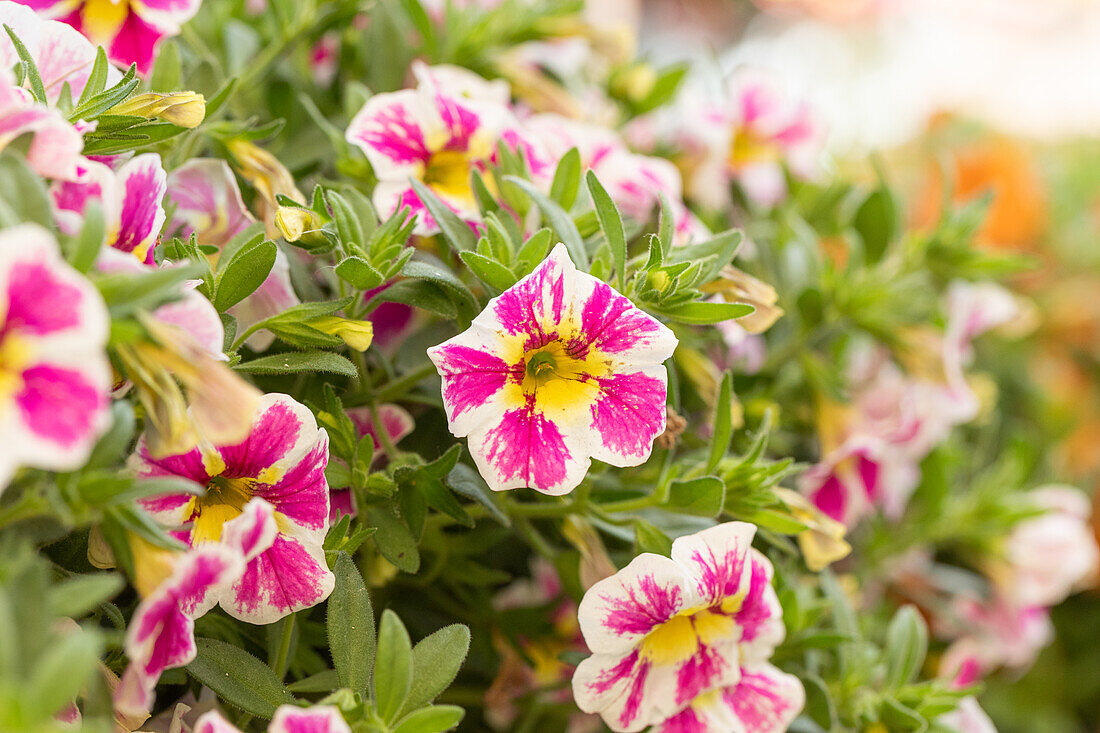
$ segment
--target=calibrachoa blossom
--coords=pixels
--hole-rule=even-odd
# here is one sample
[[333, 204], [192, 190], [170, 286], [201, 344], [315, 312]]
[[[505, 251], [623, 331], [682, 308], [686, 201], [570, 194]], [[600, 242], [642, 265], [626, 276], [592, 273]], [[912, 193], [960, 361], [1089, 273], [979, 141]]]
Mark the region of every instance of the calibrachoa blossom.
[[1017, 604], [1051, 606], [1061, 602], [1084, 579], [1096, 573], [1098, 558], [1097, 544], [1089, 520], [1092, 510], [1089, 500], [1083, 493], [1073, 487], [1052, 485], [1035, 489], [1027, 494], [1027, 499], [1044, 514], [1018, 522], [1005, 540], [1003, 561], [994, 563], [991, 574], [1003, 593]]
[[103, 46], [112, 60], [128, 65], [134, 63], [142, 74], [149, 73], [158, 47], [163, 38], [178, 34], [181, 26], [198, 12], [201, 0], [19, 0], [23, 4], [29, 6], [45, 17], [56, 19], [73, 27], [97, 45]]
[[[35, 5], [31, 2], [21, 3], [0, 0], [0, 24], [9, 26], [27, 49], [38, 70], [50, 104], [55, 104], [67, 82], [73, 101], [79, 98], [90, 75], [96, 55], [96, 47], [78, 32], [64, 23], [44, 19], [24, 5]], [[0, 36], [0, 68], [10, 69], [21, 59], [9, 37], [5, 33]], [[108, 73], [107, 84], [112, 86], [121, 76], [113, 66]]]
[[458, 437], [469, 436], [470, 453], [492, 490], [529, 487], [553, 496], [568, 493], [582, 481], [592, 457], [617, 466], [637, 466], [649, 457], [653, 441], [665, 429], [667, 372], [662, 362], [671, 356], [678, 342], [672, 332], [603, 282], [577, 269], [560, 243], [540, 266], [492, 301], [465, 332], [427, 351], [443, 379], [442, 393], [451, 431]]
[[99, 292], [61, 258], [57, 244], [47, 231], [29, 223], [0, 232], [0, 447], [0, 492], [18, 467], [29, 466], [54, 470], [74, 470], [84, 463], [96, 438], [109, 423], [108, 409], [111, 373], [105, 350], [109, 325], [107, 311]]
[[324, 474], [328, 459], [328, 438], [307, 408], [284, 394], [265, 394], [260, 400], [248, 438], [236, 445], [215, 445], [205, 442], [184, 454], [153, 456], [143, 435], [131, 460], [131, 468], [141, 477], [176, 476], [187, 478], [206, 487], [206, 495], [174, 494], [143, 500], [142, 505], [163, 525], [178, 529], [178, 536], [192, 546], [221, 539], [225, 523], [237, 517], [251, 497], [261, 497], [273, 505], [279, 530], [271, 547], [249, 562], [241, 578], [218, 596], [218, 601], [231, 616], [253, 623], [271, 623], [294, 611], [311, 607], [329, 596], [335, 579], [327, 567], [322, 547], [329, 516], [329, 490]]
[[194, 620], [207, 612], [217, 603], [219, 592], [239, 579], [249, 562], [272, 545], [277, 531], [272, 505], [257, 497], [249, 502], [238, 517], [226, 523], [221, 543], [204, 543], [185, 553], [176, 563], [172, 575], [139, 605], [127, 630], [125, 649], [130, 663], [115, 694], [116, 707], [130, 715], [151, 711], [156, 683], [165, 670], [186, 665], [195, 658]]
[[167, 177], [167, 198], [174, 206], [168, 230], [185, 239], [194, 233], [199, 243], [223, 246], [255, 220], [245, 206], [234, 175], [226, 162], [218, 159], [194, 159], [173, 170]]
[[66, 233], [78, 232], [87, 204], [93, 200], [102, 208], [107, 226], [107, 244], [121, 251], [133, 254], [141, 262], [152, 265], [156, 241], [166, 218], [162, 203], [167, 187], [167, 175], [161, 164], [160, 156], [155, 153], [145, 153], [121, 163], [116, 159], [111, 161], [116, 167], [94, 160], [86, 159], [78, 165], [78, 177], [74, 181], [55, 184], [52, 191], [57, 213], [59, 227]]
[[991, 599], [959, 598], [955, 604], [956, 618], [943, 621], [944, 630], [958, 636], [945, 652], [940, 663], [940, 675], [953, 679], [959, 685], [972, 684], [998, 668], [1024, 669], [1030, 666], [1043, 648], [1052, 640], [1054, 631], [1047, 608], [1037, 606], [1019, 606], [1000, 596]]
[[83, 139], [79, 131], [57, 111], [35, 102], [28, 92], [14, 85], [14, 81], [9, 70], [0, 66], [0, 151], [23, 135], [32, 135], [26, 154], [26, 160], [31, 169], [45, 178], [67, 179], [75, 177], [83, 146]]
[[[277, 708], [267, 728], [267, 733], [351, 733], [350, 729], [337, 707], [318, 705], [308, 708], [302, 708], [290, 705], [284, 705]], [[216, 711], [211, 711], [200, 717], [196, 723], [192, 733], [240, 733], [239, 729], [227, 721]]]
[[797, 677], [782, 672], [768, 663], [753, 667], [742, 667], [740, 680], [734, 685], [704, 693], [693, 700], [689, 707], [655, 728], [655, 733], [725, 733], [729, 731], [743, 731], [747, 733], [783, 733], [801, 710], [805, 702], [805, 691]]
[[421, 72], [420, 87], [372, 96], [350, 123], [346, 133], [347, 140], [364, 151], [378, 180], [373, 196], [376, 207], [386, 216], [402, 207], [408, 207], [419, 216], [416, 233], [429, 234], [439, 229], [409, 183], [410, 178], [421, 181], [461, 217], [472, 222], [480, 220], [479, 212], [470, 181], [471, 170], [484, 168], [495, 157], [497, 140], [502, 140], [514, 149], [520, 146], [519, 124], [505, 104], [484, 99], [475, 99], [437, 86], [431, 73]]
[[[802, 706], [803, 692], [797, 680], [780, 672], [766, 662], [785, 633], [777, 597], [771, 585], [772, 564], [751, 546], [755, 525], [731, 521], [673, 541], [671, 558], [650, 553], [639, 555], [626, 568], [590, 588], [579, 606], [579, 621], [585, 641], [594, 654], [580, 663], [572, 681], [577, 705], [586, 712], [598, 712], [614, 731], [634, 731], [669, 721], [667, 731], [780, 730]], [[703, 727], [708, 720], [734, 721], [738, 726]], [[719, 701], [700, 695], [716, 695]]]

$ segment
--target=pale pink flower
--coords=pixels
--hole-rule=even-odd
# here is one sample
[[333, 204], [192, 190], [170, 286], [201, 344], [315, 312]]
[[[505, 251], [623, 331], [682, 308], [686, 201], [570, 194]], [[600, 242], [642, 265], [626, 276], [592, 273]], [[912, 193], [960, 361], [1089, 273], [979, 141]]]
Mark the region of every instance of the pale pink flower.
[[197, 158], [188, 161], [168, 174], [166, 196], [174, 207], [167, 231], [184, 239], [194, 234], [199, 244], [208, 244], [221, 247], [255, 221], [245, 206], [235, 177], [226, 162], [219, 159]]
[[83, 138], [79, 131], [57, 111], [35, 102], [28, 92], [15, 86], [10, 72], [5, 68], [0, 68], [0, 150], [24, 135], [32, 135], [26, 155], [27, 162], [31, 169], [44, 178], [69, 179], [77, 176], [77, 167], [83, 147]]
[[[290, 705], [283, 705], [276, 709], [275, 713], [267, 729], [267, 733], [352, 733], [337, 707], [323, 705], [317, 705], [307, 708], [302, 708]], [[236, 727], [224, 719], [218, 711], [211, 711], [199, 718], [191, 733], [241, 733]]]
[[[64, 23], [44, 19], [26, 6], [34, 3], [21, 3], [0, 0], [0, 24], [9, 26], [27, 49], [39, 72], [50, 104], [55, 104], [66, 82], [74, 101], [80, 97], [90, 75], [96, 55], [96, 47], [78, 32]], [[9, 37], [5, 33], [0, 36], [0, 68], [9, 69], [19, 61], [19, 56]], [[121, 76], [112, 66], [107, 79], [108, 86], [114, 84]]]

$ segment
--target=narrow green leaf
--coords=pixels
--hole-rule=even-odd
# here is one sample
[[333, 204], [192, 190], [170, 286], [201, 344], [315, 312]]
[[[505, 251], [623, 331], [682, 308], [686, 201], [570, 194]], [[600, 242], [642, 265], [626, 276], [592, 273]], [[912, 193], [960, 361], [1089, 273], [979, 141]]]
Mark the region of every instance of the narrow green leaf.
[[273, 268], [277, 254], [277, 247], [273, 242], [265, 240], [239, 249], [224, 267], [219, 268], [215, 282], [215, 295], [213, 303], [219, 312], [224, 312], [257, 290], [267, 278]]
[[589, 170], [586, 175], [586, 182], [600, 223], [600, 227], [609, 245], [620, 291], [625, 290], [626, 276], [627, 245], [621, 216], [613, 201], [597, 178], [593, 171]]
[[555, 172], [550, 191], [551, 198], [567, 211], [573, 207], [579, 189], [581, 170], [581, 162], [579, 150], [574, 147], [564, 154], [559, 162]]
[[373, 681], [375, 708], [382, 719], [391, 724], [396, 718], [410, 691], [412, 669], [411, 644], [407, 631], [396, 613], [387, 608], [382, 614], [379, 630]]
[[671, 483], [670, 497], [668, 508], [678, 513], [709, 517], [716, 517], [722, 510], [725, 498], [725, 483], [719, 478], [711, 475], [688, 480], [676, 480]]
[[475, 249], [477, 237], [469, 225], [458, 216], [452, 209], [442, 202], [430, 188], [415, 178], [410, 180], [414, 190], [440, 228], [444, 238], [456, 252]]
[[394, 730], [394, 733], [442, 733], [451, 729], [458, 725], [465, 715], [465, 711], [460, 707], [453, 705], [433, 705], [415, 711], [402, 719]]
[[923, 664], [927, 652], [928, 640], [928, 628], [923, 618], [914, 606], [906, 605], [899, 609], [893, 616], [886, 633], [885, 654], [887, 667], [885, 683], [888, 687], [894, 689], [913, 680]]
[[83, 629], [78, 632], [67, 634], [53, 641], [36, 662], [29, 681], [29, 692], [19, 701], [28, 709], [47, 719], [73, 701], [97, 666], [102, 648], [102, 639], [98, 633]]
[[561, 240], [565, 245], [574, 263], [578, 269], [587, 272], [589, 268], [589, 258], [582, 238], [573, 220], [564, 209], [536, 188], [531, 182], [512, 176], [506, 176], [505, 180], [510, 182], [522, 189], [541, 211], [545, 220], [556, 232]]
[[637, 553], [647, 552], [669, 556], [671, 552], [672, 541], [667, 535], [651, 523], [640, 519], [634, 521], [635, 549]]
[[79, 618], [87, 614], [100, 603], [111, 599], [126, 585], [123, 577], [117, 573], [94, 573], [85, 575], [76, 575], [50, 588], [49, 593], [50, 613], [55, 616]]
[[287, 374], [305, 372], [324, 372], [347, 377], [357, 377], [357, 371], [355, 365], [345, 357], [335, 353], [326, 351], [303, 351], [269, 355], [238, 364], [234, 368], [237, 372], [265, 375]]
[[412, 679], [408, 696], [403, 707], [403, 715], [429, 703], [441, 694], [455, 679], [468, 653], [470, 644], [470, 630], [462, 624], [454, 624], [443, 628], [426, 637], [416, 644], [411, 653], [412, 665]]
[[366, 291], [381, 285], [384, 279], [384, 275], [359, 256], [350, 256], [338, 263], [335, 268], [336, 275], [357, 289]]
[[352, 558], [346, 552], [339, 552], [334, 564], [335, 586], [327, 604], [327, 631], [330, 650], [341, 685], [364, 695], [368, 688], [371, 672], [375, 659], [375, 626], [373, 612], [368, 592], [362, 577]]
[[460, 252], [460, 257], [474, 275], [484, 283], [498, 291], [503, 291], [514, 285], [518, 278], [508, 267], [496, 260], [471, 251]]
[[28, 80], [30, 84], [30, 89], [36, 100], [44, 104], [47, 100], [46, 91], [38, 68], [31, 54], [9, 25], [4, 24], [4, 28], [12, 43], [21, 61]]
[[732, 372], [726, 371], [723, 376], [720, 386], [716, 406], [713, 433], [708, 460], [706, 466], [706, 473], [712, 473], [728, 450], [733, 430], [733, 415]]
[[751, 305], [735, 303], [697, 301], [669, 307], [653, 307], [657, 312], [673, 320], [694, 325], [708, 325], [746, 316], [755, 310]]
[[295, 703], [295, 699], [270, 668], [248, 652], [234, 645], [216, 639], [196, 638], [197, 656], [185, 669], [199, 682], [212, 690], [225, 702], [249, 714], [269, 720], [280, 705]]

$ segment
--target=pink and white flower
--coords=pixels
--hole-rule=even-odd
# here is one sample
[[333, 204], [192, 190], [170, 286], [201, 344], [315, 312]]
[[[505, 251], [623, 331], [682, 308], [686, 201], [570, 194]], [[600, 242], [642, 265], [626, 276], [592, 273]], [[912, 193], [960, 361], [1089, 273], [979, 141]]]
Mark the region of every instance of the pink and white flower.
[[194, 233], [198, 242], [221, 247], [255, 221], [245, 206], [236, 179], [224, 160], [199, 158], [188, 161], [167, 175], [166, 197], [175, 207], [167, 230], [185, 239]]
[[461, 92], [441, 88], [430, 73], [421, 72], [419, 88], [374, 95], [353, 118], [346, 132], [347, 140], [364, 151], [378, 180], [373, 195], [375, 205], [385, 217], [404, 206], [420, 217], [416, 231], [422, 235], [438, 231], [438, 227], [409, 183], [410, 178], [419, 180], [467, 222], [476, 222], [481, 218], [470, 182], [471, 170], [483, 170], [495, 156], [497, 140], [502, 140], [513, 148], [524, 147], [526, 153], [530, 143], [519, 133], [519, 125], [508, 106], [498, 102], [464, 96]]
[[1003, 563], [995, 563], [991, 574], [1004, 596], [1021, 605], [1053, 606], [1065, 599], [1076, 586], [1097, 572], [1098, 552], [1095, 536], [1089, 524], [1092, 508], [1086, 496], [1074, 487], [1050, 485], [1028, 492], [1027, 498], [1037, 507], [1044, 510], [1044, 514], [1023, 520], [1016, 524], [1006, 539]]
[[603, 282], [577, 269], [560, 243], [540, 266], [490, 303], [465, 332], [427, 351], [442, 377], [442, 395], [452, 434], [469, 437], [469, 452], [492, 490], [529, 487], [550, 495], [566, 494], [581, 482], [593, 457], [615, 466], [637, 466], [649, 458], [653, 441], [665, 428], [667, 374], [662, 362], [671, 356], [678, 342], [672, 332]]
[[[77, 100], [83, 91], [91, 72], [97, 52], [96, 47], [77, 31], [64, 23], [44, 19], [24, 5], [35, 5], [29, 2], [22, 3], [0, 0], [0, 24], [9, 26], [27, 49], [38, 70], [50, 104], [56, 103], [65, 84], [69, 85], [72, 99]], [[5, 32], [0, 38], [0, 68], [10, 69], [20, 60], [14, 45]], [[118, 71], [111, 67], [108, 77], [108, 86], [120, 78]]]
[[955, 606], [955, 619], [943, 621], [946, 631], [958, 637], [946, 650], [940, 662], [940, 674], [951, 679], [958, 685], [972, 684], [1000, 667], [1022, 670], [1030, 666], [1044, 647], [1053, 640], [1054, 630], [1047, 609], [1039, 606], [1019, 606], [999, 596], [986, 600], [964, 597], [957, 600]]
[[954, 710], [937, 718], [936, 723], [941, 726], [956, 733], [997, 733], [996, 727], [974, 697], [966, 697], [959, 701], [958, 707]]
[[183, 454], [153, 456], [143, 436], [130, 461], [131, 468], [141, 477], [181, 476], [207, 487], [204, 497], [175, 493], [141, 501], [144, 507], [160, 523], [175, 530], [180, 539], [193, 546], [221, 539], [227, 522], [239, 516], [251, 498], [260, 496], [273, 506], [279, 530], [271, 547], [249, 562], [241, 578], [218, 596], [218, 602], [231, 616], [251, 623], [266, 624], [325, 600], [334, 586], [334, 577], [327, 567], [322, 546], [329, 518], [329, 489], [324, 474], [328, 459], [328, 438], [308, 409], [284, 394], [265, 394], [261, 399], [248, 437], [236, 445], [215, 445], [205, 442]]
[[789, 99], [774, 81], [756, 72], [742, 71], [731, 80], [727, 98], [717, 105], [689, 101], [695, 108], [686, 110], [686, 119], [695, 121], [682, 136], [690, 154], [693, 149], [701, 158], [689, 184], [690, 194], [706, 205], [718, 208], [728, 203], [728, 192], [731, 181], [738, 183], [750, 201], [763, 206], [773, 206], [787, 195], [785, 169], [796, 177], [811, 178], [816, 173], [822, 141], [821, 131], [809, 106], [805, 102]]
[[[351, 733], [350, 729], [337, 707], [318, 705], [308, 708], [302, 708], [290, 705], [283, 705], [276, 709], [275, 713], [267, 729], [267, 733]], [[239, 729], [224, 719], [218, 711], [211, 711], [198, 718], [192, 733], [240, 733]]]
[[889, 516], [898, 516], [919, 480], [919, 469], [916, 463], [895, 451], [881, 438], [864, 433], [851, 438], [835, 449], [828, 452], [821, 462], [811, 467], [799, 477], [799, 490], [827, 516], [850, 527], [877, 507], [883, 508]]
[[783, 672], [768, 663], [751, 667], [742, 667], [740, 680], [734, 685], [704, 693], [696, 698], [687, 708], [655, 728], [653, 733], [725, 733], [729, 731], [744, 731], [748, 733], [783, 733], [805, 705], [805, 691], [797, 677]]
[[115, 693], [115, 706], [124, 713], [134, 715], [147, 714], [152, 708], [156, 684], [164, 670], [186, 666], [198, 654], [194, 636], [194, 622], [217, 604], [220, 593], [239, 580], [249, 562], [272, 546], [278, 531], [272, 506], [263, 499], [255, 498], [248, 503], [238, 517], [226, 523], [221, 542], [201, 544], [185, 553], [176, 561], [172, 575], [139, 605], [127, 630], [125, 648], [130, 663]]
[[94, 43], [103, 46], [112, 60], [128, 65], [134, 63], [142, 75], [150, 71], [159, 45], [164, 38], [177, 35], [182, 25], [193, 17], [201, 5], [201, 0], [57, 0], [20, 0], [21, 4], [27, 5], [44, 17], [58, 20], [73, 27]]
[[633, 153], [618, 134], [610, 128], [569, 119], [555, 114], [546, 113], [526, 119], [524, 125], [544, 143], [553, 160], [557, 160], [575, 146], [580, 154], [582, 169], [591, 169], [624, 214], [638, 221], [647, 222], [659, 204], [659, 194], [664, 193], [670, 204], [678, 243], [685, 243], [693, 237], [707, 234], [704, 225], [690, 213], [682, 199], [682, 182], [679, 170], [667, 159]]
[[161, 164], [160, 156], [155, 153], [143, 153], [120, 164], [117, 158], [111, 161], [117, 168], [95, 160], [85, 159], [78, 166], [77, 180], [55, 184], [52, 192], [57, 211], [58, 224], [62, 231], [73, 235], [79, 230], [86, 207], [90, 201], [95, 201], [102, 208], [107, 226], [107, 245], [132, 255], [144, 264], [153, 264], [154, 249], [165, 220], [165, 214], [162, 203], [167, 187], [167, 175]]
[[27, 162], [31, 169], [45, 178], [68, 179], [75, 177], [83, 146], [83, 138], [79, 131], [57, 111], [38, 103], [24, 90], [14, 85], [14, 80], [7, 68], [0, 67], [0, 151], [21, 136], [28, 134], [32, 136], [26, 155]]
[[[756, 527], [742, 522], [729, 522], [673, 541], [671, 558], [650, 553], [639, 555], [623, 570], [589, 588], [579, 607], [579, 620], [585, 641], [594, 654], [580, 663], [572, 680], [575, 699], [582, 711], [599, 713], [614, 731], [637, 731], [651, 725], [660, 725], [691, 708], [684, 721], [703, 716], [732, 716], [745, 727], [768, 719], [783, 720], [802, 707], [802, 692], [798, 683], [766, 663], [785, 633], [780, 605], [771, 584], [772, 564], [751, 546]], [[747, 704], [754, 698], [773, 700], [767, 710], [749, 711]], [[735, 705], [698, 698], [706, 693], [731, 696]], [[699, 726], [666, 730], [712, 730]], [[736, 690], [744, 680], [745, 690]]]
[[109, 424], [110, 365], [105, 352], [109, 326], [106, 307], [97, 289], [64, 261], [52, 236], [40, 227], [27, 224], [0, 231], [0, 446], [0, 491], [7, 484], [18, 467], [27, 466], [59, 471], [74, 470], [84, 463], [97, 437]]

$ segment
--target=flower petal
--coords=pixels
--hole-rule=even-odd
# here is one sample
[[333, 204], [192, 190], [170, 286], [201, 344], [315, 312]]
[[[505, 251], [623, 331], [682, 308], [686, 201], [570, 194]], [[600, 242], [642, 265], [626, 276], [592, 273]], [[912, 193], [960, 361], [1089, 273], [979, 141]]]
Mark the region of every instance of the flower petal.
[[678, 538], [673, 542], [671, 555], [673, 560], [682, 566], [695, 583], [695, 592], [702, 602], [710, 606], [718, 606], [730, 599], [740, 601], [749, 590], [751, 576], [750, 549], [756, 526], [745, 522], [727, 522], [691, 535]]
[[272, 623], [295, 611], [311, 607], [327, 598], [334, 586], [334, 577], [327, 567], [322, 546], [323, 534], [301, 532], [297, 535], [283, 532], [277, 536], [273, 545], [250, 562], [241, 578], [222, 596], [221, 605], [232, 616], [240, 620], [259, 625]]
[[288, 705], [284, 705], [277, 708], [268, 728], [268, 733], [351, 733], [348, 725], [342, 716], [338, 708], [331, 706], [319, 705], [306, 709]]
[[616, 466], [630, 466], [642, 464], [650, 456], [654, 439], [665, 431], [667, 372], [664, 366], [655, 366], [643, 371], [630, 374], [614, 374], [596, 379], [600, 391], [598, 399], [591, 407], [591, 427], [598, 432], [602, 440], [594, 446], [593, 457]]
[[116, 173], [120, 193], [121, 205], [116, 235], [112, 246], [124, 252], [133, 253], [141, 262], [152, 263], [153, 249], [166, 217], [161, 204], [167, 188], [167, 175], [161, 164], [160, 156], [155, 153], [146, 153], [136, 156], [124, 164]]

